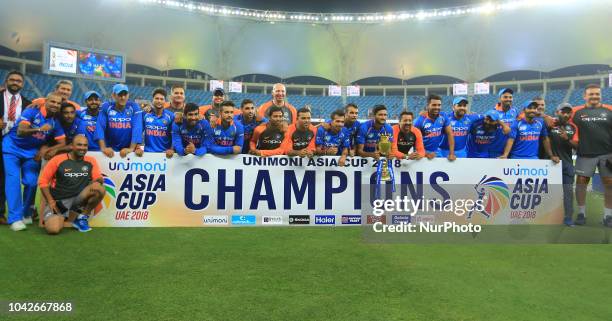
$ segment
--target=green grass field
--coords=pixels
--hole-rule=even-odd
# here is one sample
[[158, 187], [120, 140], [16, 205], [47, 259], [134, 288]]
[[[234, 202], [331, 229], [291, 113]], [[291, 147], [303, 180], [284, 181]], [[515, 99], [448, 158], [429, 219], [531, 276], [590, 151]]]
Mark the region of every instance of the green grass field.
[[[4, 226], [0, 231], [0, 241], [3, 251], [0, 267], [0, 300], [34, 300], [73, 301], [75, 310], [72, 314], [0, 315], [0, 319], [54, 320], [59, 319], [82, 320], [361, 320], [612, 320], [611, 290], [612, 286], [612, 246], [599, 244], [576, 245], [560, 244], [479, 244], [473, 245], [433, 244], [374, 244], [363, 241], [361, 228], [98, 228], [84, 235], [68, 229], [58, 236], [47, 236], [39, 227], [15, 234]], [[596, 225], [601, 215], [601, 198], [590, 202], [590, 225]]]

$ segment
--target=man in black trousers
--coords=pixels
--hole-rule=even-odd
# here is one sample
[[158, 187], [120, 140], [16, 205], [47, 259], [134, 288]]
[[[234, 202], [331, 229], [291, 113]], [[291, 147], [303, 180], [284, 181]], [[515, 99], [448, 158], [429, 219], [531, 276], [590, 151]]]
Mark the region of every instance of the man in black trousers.
[[7, 224], [5, 215], [6, 211], [5, 178], [4, 167], [2, 159], [2, 141], [4, 137], [15, 124], [21, 114], [22, 110], [31, 104], [30, 100], [20, 94], [25, 82], [24, 75], [18, 71], [10, 71], [7, 75], [4, 82], [5, 89], [0, 90], [0, 127], [1, 131], [0, 144], [0, 224]]

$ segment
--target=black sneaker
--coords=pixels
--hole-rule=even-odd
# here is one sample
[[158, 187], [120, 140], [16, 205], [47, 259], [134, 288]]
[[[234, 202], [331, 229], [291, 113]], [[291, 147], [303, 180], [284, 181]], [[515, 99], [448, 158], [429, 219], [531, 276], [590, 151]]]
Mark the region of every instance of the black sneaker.
[[602, 223], [603, 225], [607, 227], [612, 228], [612, 216], [608, 215], [609, 216], [604, 216]]
[[576, 220], [574, 222], [575, 225], [585, 225], [586, 223], [586, 218], [584, 214], [583, 213], [579, 213], [577, 216]]

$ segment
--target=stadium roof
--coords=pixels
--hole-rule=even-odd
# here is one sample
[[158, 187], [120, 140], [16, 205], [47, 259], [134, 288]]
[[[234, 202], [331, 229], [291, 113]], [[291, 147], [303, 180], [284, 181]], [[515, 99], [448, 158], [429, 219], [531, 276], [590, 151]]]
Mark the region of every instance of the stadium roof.
[[277, 0], [213, 0], [209, 1], [203, 0], [196, 0], [200, 2], [218, 5], [256, 9], [263, 10], [275, 10], [299, 12], [322, 12], [333, 13], [354, 12], [358, 13], [375, 12], [382, 12], [412, 10], [430, 9], [459, 6], [483, 2], [476, 0], [373, 0], [365, 1], [343, 0], [336, 0], [332, 1], [326, 0], [295, 1]]

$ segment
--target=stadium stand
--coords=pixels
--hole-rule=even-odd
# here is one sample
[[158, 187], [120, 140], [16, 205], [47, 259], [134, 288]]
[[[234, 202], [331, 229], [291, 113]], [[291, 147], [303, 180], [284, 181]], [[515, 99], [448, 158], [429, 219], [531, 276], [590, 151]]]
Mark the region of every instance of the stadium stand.
[[[514, 93], [514, 105], [519, 106], [526, 100], [544, 96], [546, 101], [548, 115], [554, 113], [555, 106], [565, 101], [565, 96], [569, 97], [568, 102], [573, 105], [579, 105], [583, 103], [583, 88], [577, 88], [568, 93], [567, 89], [558, 89], [548, 90], [545, 96], [542, 91], [525, 91]], [[313, 118], [327, 118], [332, 111], [344, 106], [342, 98], [338, 96], [288, 95], [288, 101], [298, 108], [309, 106], [313, 112]], [[389, 109], [389, 118], [397, 118], [403, 109], [404, 103], [404, 96], [373, 96], [360, 96], [346, 97], [346, 103], [356, 103], [360, 108], [359, 116], [363, 119], [368, 117], [369, 110], [376, 104], [385, 104]], [[113, 83], [79, 79], [73, 79], [74, 85], [72, 99], [83, 105], [82, 96], [86, 90], [95, 90], [100, 92], [104, 95], [110, 93]], [[38, 91], [44, 94], [53, 91], [56, 82], [62, 78], [60, 77], [36, 73], [28, 73], [27, 75], [34, 83]], [[482, 113], [491, 108], [497, 103], [497, 96], [493, 94], [472, 96], [471, 111], [477, 113]], [[252, 99], [257, 106], [271, 99], [270, 94], [254, 93], [228, 93], [228, 98], [239, 104], [244, 99]], [[201, 105], [210, 104], [212, 97], [212, 92], [199, 89], [186, 89], [186, 100]], [[407, 110], [417, 112], [423, 110], [426, 106], [426, 95], [408, 95], [406, 99]], [[130, 85], [132, 99], [150, 100], [150, 95], [156, 87], [152, 86], [140, 86]], [[612, 100], [612, 87], [602, 87], [603, 102]], [[453, 95], [441, 95], [443, 103], [443, 109], [447, 110], [451, 107]], [[31, 98], [37, 98], [36, 90], [25, 84], [24, 95]], [[8, 70], [0, 70], [0, 79], [4, 79]], [[171, 86], [165, 86], [169, 92]]]

